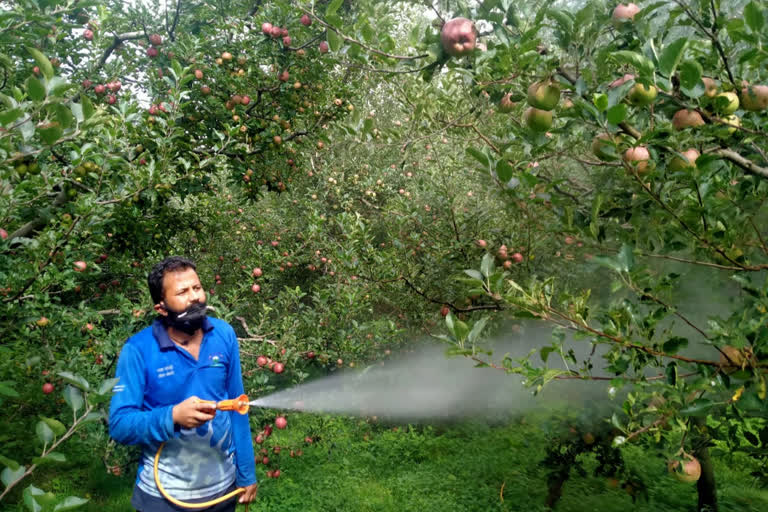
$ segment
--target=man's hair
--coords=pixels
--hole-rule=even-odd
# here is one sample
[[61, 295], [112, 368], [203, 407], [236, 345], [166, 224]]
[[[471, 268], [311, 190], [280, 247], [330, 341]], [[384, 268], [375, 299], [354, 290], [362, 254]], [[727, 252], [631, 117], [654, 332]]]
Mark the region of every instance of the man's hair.
[[171, 256], [154, 265], [148, 276], [148, 284], [151, 296], [154, 304], [160, 303], [164, 298], [163, 281], [164, 275], [168, 272], [172, 272], [181, 270], [185, 270], [189, 268], [196, 270], [196, 266], [194, 262], [186, 258], [178, 256]]

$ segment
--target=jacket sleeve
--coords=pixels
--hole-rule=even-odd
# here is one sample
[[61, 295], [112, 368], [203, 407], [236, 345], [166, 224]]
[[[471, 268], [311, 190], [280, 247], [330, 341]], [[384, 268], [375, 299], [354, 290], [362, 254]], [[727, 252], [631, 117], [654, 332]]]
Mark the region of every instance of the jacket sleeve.
[[[242, 415], [232, 410], [231, 418], [235, 448], [236, 476], [236, 484], [241, 487], [251, 485], [257, 482], [255, 467], [255, 461], [248, 414]], [[229, 397], [237, 397], [244, 393], [240, 361], [238, 341], [233, 329], [230, 328], [231, 346], [232, 353], [230, 359], [230, 365], [228, 372], [227, 392]]]
[[137, 348], [129, 343], [125, 343], [118, 360], [116, 376], [119, 380], [113, 389], [114, 393], [110, 403], [109, 422], [110, 436], [118, 442], [124, 444], [135, 444], [154, 445], [168, 440], [174, 436], [174, 426], [172, 416], [172, 406], [162, 407], [150, 410], [143, 410], [144, 393], [146, 382], [143, 359]]

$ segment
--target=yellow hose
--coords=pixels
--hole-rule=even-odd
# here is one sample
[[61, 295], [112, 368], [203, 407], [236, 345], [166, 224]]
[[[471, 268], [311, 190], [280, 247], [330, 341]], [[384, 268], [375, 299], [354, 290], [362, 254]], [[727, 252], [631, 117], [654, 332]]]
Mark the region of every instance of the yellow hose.
[[206, 502], [194, 503], [183, 502], [172, 497], [168, 494], [160, 483], [158, 467], [158, 462], [165, 443], [162, 443], [157, 450], [154, 460], [154, 478], [158, 489], [163, 496], [170, 502], [180, 507], [192, 509], [198, 509], [207, 508], [228, 500], [237, 495], [245, 492], [245, 488], [239, 488], [223, 496]]

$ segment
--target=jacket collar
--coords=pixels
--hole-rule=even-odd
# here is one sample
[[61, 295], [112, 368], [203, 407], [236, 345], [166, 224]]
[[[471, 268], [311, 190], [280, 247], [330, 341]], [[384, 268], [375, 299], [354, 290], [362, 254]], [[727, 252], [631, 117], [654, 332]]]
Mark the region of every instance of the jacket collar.
[[[168, 334], [167, 329], [160, 317], [155, 319], [152, 325], [152, 333], [158, 344], [161, 349], [167, 349], [172, 348], [176, 345], [170, 338]], [[212, 330], [213, 326], [207, 317], [204, 318], [202, 327], [204, 334]]]

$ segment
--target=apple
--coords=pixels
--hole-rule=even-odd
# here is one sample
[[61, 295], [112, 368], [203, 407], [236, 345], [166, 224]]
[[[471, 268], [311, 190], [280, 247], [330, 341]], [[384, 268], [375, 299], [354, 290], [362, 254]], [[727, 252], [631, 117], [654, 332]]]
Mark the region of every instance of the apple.
[[631, 167], [637, 170], [638, 173], [643, 173], [650, 169], [649, 159], [650, 161], [650, 154], [648, 150], [645, 146], [638, 146], [636, 147], [632, 147], [626, 150], [623, 157], [624, 161]]
[[[275, 427], [278, 429], [285, 429], [287, 426], [287, 422], [286, 418], [282, 416], [278, 416], [275, 420]], [[277, 453], [279, 452], [274, 452]]]
[[583, 440], [585, 444], [590, 445], [594, 444], [596, 440], [594, 436], [591, 432], [587, 432], [582, 436], [582, 440]]
[[741, 94], [742, 105], [745, 111], [761, 111], [768, 108], [768, 86], [764, 85], [757, 85], [753, 86], [742, 87]]
[[260, 367], [262, 367], [266, 365], [268, 361], [266, 357], [262, 355], [257, 357], [257, 365]]
[[88, 89], [92, 86], [93, 82], [90, 80], [87, 79], [83, 80], [81, 84], [84, 89]]
[[440, 314], [444, 317], [448, 315], [450, 313], [450, 309], [449, 306], [445, 305], [443, 305], [440, 310]]
[[718, 87], [716, 81], [709, 77], [702, 77], [702, 82], [705, 87], [705, 95], [709, 98], [713, 98], [716, 96]]
[[261, 289], [260, 285], [256, 284], [253, 284], [251, 288], [252, 292], [255, 293], [259, 293]]
[[202, 85], [204, 86], [201, 86], [201, 93], [204, 95], [210, 95], [212, 91], [210, 87], [206, 85]]
[[641, 10], [636, 4], [632, 3], [624, 4], [623, 3], [616, 6], [613, 12], [612, 17], [613, 21], [615, 25], [619, 26], [623, 23], [634, 20], [635, 15]]
[[268, 424], [268, 425], [265, 426], [264, 431], [264, 435], [267, 437], [271, 436], [271, 435], [273, 431], [272, 426]]
[[157, 48], [152, 46], [152, 47], [147, 48], [146, 53], [147, 57], [154, 58], [158, 56], [159, 52]]
[[733, 92], [724, 92], [717, 94], [714, 98], [714, 109], [720, 114], [727, 115], [733, 114], [739, 107], [739, 98], [737, 94]]
[[48, 326], [50, 322], [48, 318], [44, 316], [42, 316], [36, 321], [36, 325], [40, 327], [44, 327]]
[[233, 59], [233, 55], [229, 52], [226, 51], [222, 53], [220, 59], [221, 57], [222, 61], [226, 61], [228, 62], [232, 60]]
[[257, 444], [262, 444], [264, 441], [264, 436], [261, 434], [257, 434], [254, 440]]
[[531, 84], [528, 89], [527, 101], [531, 106], [541, 110], [550, 111], [556, 107], [560, 98], [560, 89], [553, 81], [543, 81]]
[[99, 84], [94, 87], [94, 91], [95, 93], [100, 95], [105, 93], [106, 89], [105, 85], [101, 84]]
[[42, 392], [45, 394], [49, 394], [53, 392], [54, 390], [54, 386], [51, 382], [47, 382], [43, 384], [42, 388]]
[[159, 46], [163, 44], [163, 39], [161, 35], [157, 34], [150, 34], [149, 39], [150, 43], [155, 46]]
[[261, 268], [257, 267], [253, 269], [252, 274], [255, 277], [259, 277], [263, 275], [263, 272]]
[[8, 232], [4, 229], [0, 228], [0, 239], [5, 240], [8, 238]]
[[307, 444], [312, 444], [313, 442], [313, 438], [309, 436], [307, 436], [304, 438], [304, 442]]
[[281, 474], [281, 473], [280, 469], [274, 469], [272, 477], [275, 478], [279, 478]]
[[115, 104], [117, 100], [116, 96], [112, 94], [107, 96], [107, 103], [111, 105]]
[[704, 125], [705, 123], [701, 115], [696, 110], [682, 109], [674, 113], [672, 120], [673, 127], [677, 130], [682, 130], [688, 128]]
[[284, 36], [282, 40], [284, 46], [289, 47], [291, 44], [292, 40], [290, 36]]
[[470, 54], [475, 49], [477, 35], [474, 24], [471, 20], [465, 18], [459, 17], [446, 22], [443, 26], [441, 32], [441, 43], [443, 48], [446, 53], [454, 57], [459, 57]]
[[624, 74], [623, 76], [611, 82], [608, 86], [610, 89], [615, 88], [620, 86], [630, 80], [634, 80], [635, 76], [632, 74]]
[[275, 145], [279, 145], [278, 146], [282, 144], [282, 139], [281, 137], [276, 135], [276, 136], [273, 137], [273, 141]]
[[74, 265], [74, 270], [78, 272], [82, 272], [86, 270], [87, 266], [87, 263], [81, 260], [79, 260], [74, 262], [73, 267]]
[[273, 27], [271, 23], [267, 22], [264, 22], [261, 27], [262, 33], [266, 35], [270, 35]]
[[597, 135], [593, 140], [591, 148], [594, 155], [599, 159], [603, 161], [610, 161], [618, 159], [619, 156], [617, 150], [618, 138], [613, 135], [606, 133]]
[[284, 367], [283, 363], [276, 362], [278, 363], [275, 363], [272, 369], [273, 372], [277, 374], [279, 374], [283, 372], [284, 371]]
[[196, 69], [194, 72], [194, 74], [195, 78], [199, 80], [203, 78], [204, 74], [203, 73], [200, 69]]
[[479, 247], [484, 249], [485, 248], [487, 247], [487, 243], [485, 240], [481, 239], [477, 240], [476, 240], [475, 244]]
[[725, 128], [718, 132], [718, 136], [722, 138], [726, 138], [735, 133], [737, 129], [742, 125], [740, 119], [737, 115], [733, 114], [722, 119]]
[[311, 26], [312, 22], [311, 18], [306, 14], [305, 14], [301, 16], [300, 20], [301, 24], [307, 27]]
[[681, 152], [682, 158], [679, 156], [674, 156], [669, 163], [668, 168], [674, 172], [679, 172], [689, 170], [695, 168], [695, 163], [700, 154], [696, 149], [692, 148], [685, 151]]
[[91, 41], [93, 40], [94, 34], [92, 30], [87, 29], [83, 32], [83, 36], [86, 40]]
[[637, 82], [630, 90], [627, 97], [628, 97], [629, 102], [636, 106], [646, 106], [652, 103], [656, 99], [658, 92], [655, 86], [651, 85], [647, 87]]
[[517, 252], [513, 254], [512, 253], [511, 260], [516, 263], [521, 263], [523, 260], [524, 259], [521, 253]]
[[506, 113], [512, 112], [517, 104], [511, 100], [512, 93], [506, 93], [502, 98], [499, 103], [499, 112]]
[[523, 119], [528, 128], [536, 132], [546, 132], [552, 125], [552, 112], [550, 111], [538, 109], [534, 107], [529, 107], [524, 113]]
[[668, 462], [668, 471], [673, 474], [678, 481], [686, 483], [692, 483], [698, 481], [701, 475], [701, 466], [698, 460], [694, 457], [688, 454], [686, 454], [681, 466], [681, 460], [672, 460]]

